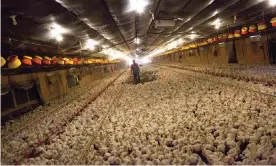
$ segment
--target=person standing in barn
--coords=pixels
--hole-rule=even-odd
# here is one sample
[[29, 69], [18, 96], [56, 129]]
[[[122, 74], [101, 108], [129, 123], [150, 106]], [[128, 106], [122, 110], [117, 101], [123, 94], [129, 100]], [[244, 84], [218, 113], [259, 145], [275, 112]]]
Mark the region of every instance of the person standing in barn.
[[140, 70], [139, 65], [134, 61], [136, 60], [133, 60], [133, 64], [131, 66], [131, 74], [133, 75], [133, 79], [135, 84], [139, 83], [140, 79], [140, 75], [138, 74], [140, 74]]

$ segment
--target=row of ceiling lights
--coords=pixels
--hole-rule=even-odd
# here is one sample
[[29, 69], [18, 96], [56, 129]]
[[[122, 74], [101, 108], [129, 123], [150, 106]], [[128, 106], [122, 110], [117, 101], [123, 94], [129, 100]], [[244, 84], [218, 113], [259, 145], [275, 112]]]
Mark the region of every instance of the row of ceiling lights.
[[[63, 36], [61, 36], [70, 32], [69, 30], [64, 28], [56, 23], [53, 23], [51, 26], [50, 35], [52, 39], [53, 37], [56, 41], [61, 42], [63, 41]], [[92, 39], [87, 39], [87, 40], [83, 49], [92, 50], [96, 48], [94, 47], [100, 43]]]
[[[177, 39], [179, 40], [171, 42], [170, 41], [175, 40], [173, 39], [168, 42], [170, 43], [167, 46], [162, 48], [163, 49], [158, 49], [154, 51], [150, 54], [149, 53], [148, 57], [151, 57], [161, 53], [167, 50], [175, 48], [178, 46], [179, 46], [183, 43], [185, 42], [181, 39]], [[221, 22], [220, 18], [218, 18], [213, 22], [210, 24], [213, 25], [215, 29], [219, 29], [221, 27], [222, 21]], [[189, 36], [188, 34], [188, 37], [192, 40], [199, 36], [200, 35], [197, 35], [193, 30]], [[267, 0], [266, 1], [268, 1], [269, 5], [273, 7], [276, 6], [276, 0]], [[213, 17], [219, 13], [219, 12], [217, 9], [212, 16]], [[192, 26], [189, 30], [189, 31], [194, 29], [193, 28]], [[262, 2], [265, 0], [258, 0]], [[213, 0], [211, 2], [212, 4]], [[182, 42], [179, 42], [180, 41]]]
[[[70, 32], [69, 30], [64, 28], [56, 23], [52, 23], [50, 31], [50, 37], [54, 39], [59, 42], [62, 42], [63, 40], [63, 36], [61, 35], [67, 34]], [[103, 45], [102, 48], [104, 49], [102, 52], [103, 54], [108, 55], [110, 59], [124, 59], [129, 61], [129, 58], [123, 53], [119, 51], [112, 49], [107, 49], [108, 46], [107, 45]], [[92, 39], [87, 39], [83, 48], [81, 49], [88, 50], [94, 50], [97, 45], [99, 45], [99, 42]]]
[[[148, 7], [149, 3], [148, 0], [129, 0], [129, 3], [127, 7], [127, 11], [131, 12], [134, 11], [139, 14], [142, 14], [144, 11], [147, 5]], [[136, 36], [135, 42], [136, 44], [140, 44], [140, 39]]]
[[[139, 14], [143, 13], [146, 6], [149, 5], [148, 1], [146, 0], [129, 0], [128, 12], [129, 11], [135, 11]], [[55, 23], [52, 26], [50, 33], [51, 33], [51, 37], [56, 39], [59, 43], [60, 42], [63, 40], [62, 34], [68, 33], [68, 30]], [[84, 49], [92, 50], [96, 48], [94, 47], [99, 44], [98, 42], [92, 39], [88, 39], [85, 44]], [[184, 41], [181, 39], [178, 40], [173, 42], [169, 44], [167, 48], [174, 48], [183, 43]], [[219, 29], [222, 23], [220, 19], [218, 18], [211, 24], [215, 26], [215, 29]], [[189, 37], [191, 40], [195, 39], [198, 35], [192, 32], [191, 36], [190, 34]], [[273, 6], [275, 6], [276, 4], [276, 0], [268, 0], [270, 5]], [[136, 44], [140, 44], [140, 39], [136, 37], [135, 42]], [[215, 11], [213, 15], [214, 16], [218, 14], [220, 12], [216, 11]], [[194, 28], [192, 27], [188, 30], [192, 30]], [[106, 48], [106, 46], [103, 46], [103, 48]]]

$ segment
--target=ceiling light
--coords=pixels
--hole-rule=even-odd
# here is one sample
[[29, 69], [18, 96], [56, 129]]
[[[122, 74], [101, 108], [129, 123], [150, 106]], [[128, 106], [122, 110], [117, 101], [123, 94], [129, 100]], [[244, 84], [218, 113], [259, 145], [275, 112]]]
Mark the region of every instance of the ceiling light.
[[178, 44], [182, 44], [184, 42], [183, 39], [178, 39]]
[[215, 28], [215, 29], [219, 29], [220, 27], [220, 25], [216, 25]]
[[51, 38], [55, 38], [57, 41], [61, 41], [63, 40], [62, 35], [62, 34], [67, 33], [68, 33], [68, 30], [67, 30], [56, 23], [53, 23], [51, 26], [50, 34]]
[[159, 49], [154, 51], [147, 56], [148, 57], [152, 57], [161, 53], [165, 51], [165, 49], [163, 48], [161, 49]]
[[192, 38], [192, 40], [196, 38], [198, 36], [196, 34], [192, 34], [188, 37], [190, 37], [191, 40]]
[[56, 39], [59, 43], [60, 42], [63, 41], [63, 37], [60, 35], [61, 36], [57, 36]]
[[219, 18], [217, 19], [211, 24], [215, 26], [215, 29], [219, 29], [221, 25], [221, 20]]
[[91, 50], [95, 49], [95, 46], [99, 43], [97, 42], [96, 41], [92, 39], [88, 39], [85, 45], [84, 49], [88, 49]]
[[216, 10], [213, 15], [214, 16], [218, 14], [218, 11]]
[[51, 28], [51, 32], [50, 32], [52, 36], [53, 37], [54, 37], [58, 36], [67, 32], [68, 31], [59, 25], [55, 23], [53, 23]]
[[138, 44], [140, 43], [140, 39], [138, 38], [137, 37], [135, 43]]
[[129, 7], [128, 11], [136, 11], [138, 13], [142, 13], [147, 5], [149, 4], [147, 0], [129, 0]]
[[149, 57], [145, 57], [141, 59], [141, 63], [144, 64], [146, 64], [151, 63], [151, 59], [150, 61]]
[[213, 25], [220, 24], [221, 22], [221, 20], [219, 18], [217, 19], [213, 22]]
[[275, 6], [276, 4], [276, 0], [269, 0], [270, 7], [271, 6]]
[[192, 27], [190, 28], [188, 29], [191, 30], [194, 28]]
[[113, 60], [116, 59], [123, 59], [127, 61], [131, 61], [132, 59], [130, 57], [123, 53], [119, 51], [111, 49], [110, 47], [109, 49], [103, 50], [102, 53], [109, 56], [109, 59]]

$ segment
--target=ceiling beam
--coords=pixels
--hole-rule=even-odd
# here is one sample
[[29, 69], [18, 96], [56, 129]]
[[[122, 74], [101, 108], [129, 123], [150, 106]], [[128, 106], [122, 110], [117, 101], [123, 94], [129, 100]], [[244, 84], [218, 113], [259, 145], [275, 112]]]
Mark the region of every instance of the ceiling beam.
[[124, 41], [127, 45], [129, 49], [130, 53], [131, 51], [131, 49], [128, 43], [120, 30], [120, 28], [119, 28], [117, 23], [115, 21], [111, 13], [110, 12], [109, 8], [106, 2], [106, 0], [102, 0], [103, 3], [106, 10], [108, 11], [109, 15], [110, 16], [112, 21], [118, 30]]
[[[75, 11], [74, 9], [70, 8], [70, 10], [60, 3], [56, 1], [55, 2], [59, 4], [73, 16], [77, 18], [78, 19], [88, 27], [98, 33], [99, 36], [104, 39], [110, 43], [111, 43], [112, 47], [115, 46], [117, 46], [109, 40], [107, 39], [103, 36], [95, 29], [91, 27], [88, 25], [87, 24], [84, 20], [83, 22], [83, 19], [78, 16], [78, 15], [73, 12], [74, 11]], [[61, 3], [67, 4], [65, 5], [69, 7], [69, 5], [64, 2], [65, 1], [59, 0], [63, 2]], [[120, 48], [116, 47], [118, 49], [122, 51]]]

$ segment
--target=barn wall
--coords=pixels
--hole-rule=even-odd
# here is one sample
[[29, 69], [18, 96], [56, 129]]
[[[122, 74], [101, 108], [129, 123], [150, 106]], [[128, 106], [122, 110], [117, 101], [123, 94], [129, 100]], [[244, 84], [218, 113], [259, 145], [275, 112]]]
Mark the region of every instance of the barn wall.
[[[161, 55], [153, 58], [153, 62], [156, 63], [177, 63], [175, 62], [186, 64], [229, 64], [229, 56], [236, 52], [236, 58], [238, 64], [269, 64], [268, 43], [267, 41], [272, 40], [270, 39], [276, 40], [276, 33], [272, 33], [270, 34], [262, 36], [260, 41], [256, 42], [252, 42], [249, 38], [245, 38], [233, 41], [229, 41], [224, 44], [215, 44], [188, 50], [177, 52], [170, 55]], [[232, 48], [235, 47], [235, 49]]]
[[[112, 64], [104, 66], [95, 66], [79, 68], [74, 69], [73, 71], [69, 69], [65, 69], [48, 72], [42, 72], [25, 74], [5, 76], [1, 76], [1, 83], [4, 88], [9, 86], [14, 90], [10, 90], [8, 94], [1, 96], [1, 102], [3, 107], [1, 109], [1, 115], [5, 116], [15, 111], [23, 108], [29, 105], [36, 104], [43, 102], [48, 102], [54, 99], [62, 96], [74, 91], [80, 87], [88, 84], [98, 79], [105, 77], [118, 70], [123, 68], [123, 64]], [[24, 84], [29, 81], [36, 82], [37, 85], [31, 90], [19, 90], [13, 87], [15, 86]], [[69, 88], [66, 76], [69, 74], [78, 77], [79, 81], [77, 86]], [[31, 95], [36, 97], [28, 97], [32, 94], [29, 93], [35, 93]], [[19, 95], [16, 94], [19, 93]]]

